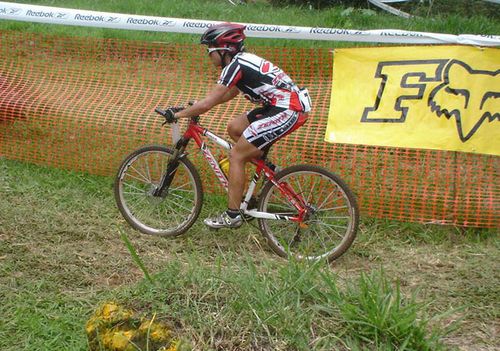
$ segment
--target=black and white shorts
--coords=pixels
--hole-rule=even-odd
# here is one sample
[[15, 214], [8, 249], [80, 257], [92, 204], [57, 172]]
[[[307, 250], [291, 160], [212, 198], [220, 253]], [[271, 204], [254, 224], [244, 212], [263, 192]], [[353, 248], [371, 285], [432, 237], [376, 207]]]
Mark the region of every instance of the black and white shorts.
[[244, 131], [243, 134], [246, 140], [261, 150], [271, 146], [276, 141], [292, 130], [299, 118], [299, 112], [283, 108], [272, 106], [265, 106], [267, 107], [258, 108], [251, 111], [246, 115], [250, 124]]

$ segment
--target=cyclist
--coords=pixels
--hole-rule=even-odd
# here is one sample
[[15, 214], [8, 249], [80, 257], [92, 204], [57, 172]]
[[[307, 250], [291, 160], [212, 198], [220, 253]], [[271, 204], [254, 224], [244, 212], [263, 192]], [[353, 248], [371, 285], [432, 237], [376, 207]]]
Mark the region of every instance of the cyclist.
[[277, 140], [296, 129], [304, 123], [310, 108], [310, 102], [307, 90], [298, 88], [287, 74], [274, 64], [256, 55], [246, 52], [244, 48], [245, 26], [232, 23], [224, 23], [210, 26], [201, 37], [201, 43], [208, 46], [207, 50], [213, 65], [223, 68], [217, 83], [205, 97], [178, 113], [175, 108], [168, 109], [165, 116], [172, 121], [176, 118], [188, 118], [205, 113], [215, 106], [233, 99], [241, 92], [249, 100], [262, 106], [244, 113], [229, 122], [227, 129], [228, 134], [236, 142], [230, 153], [230, 164], [228, 180], [228, 209], [218, 216], [205, 219], [204, 223], [211, 228], [238, 227], [242, 225], [243, 219], [239, 209], [245, 186], [245, 163], [260, 156]]

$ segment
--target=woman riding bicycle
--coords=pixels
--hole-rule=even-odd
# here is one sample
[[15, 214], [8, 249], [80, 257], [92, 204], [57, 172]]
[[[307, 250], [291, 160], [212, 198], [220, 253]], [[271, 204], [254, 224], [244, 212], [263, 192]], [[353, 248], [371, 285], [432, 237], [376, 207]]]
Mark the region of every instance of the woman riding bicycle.
[[242, 225], [243, 219], [239, 209], [245, 185], [245, 164], [251, 160], [261, 157], [274, 142], [298, 128], [304, 123], [311, 106], [307, 90], [298, 88], [286, 73], [270, 62], [256, 55], [244, 51], [245, 26], [231, 23], [222, 23], [209, 28], [201, 37], [201, 44], [207, 45], [209, 57], [214, 65], [222, 68], [222, 73], [214, 88], [202, 99], [183, 110], [178, 112], [173, 108], [167, 110], [165, 117], [171, 120], [178, 118], [188, 118], [203, 114], [217, 105], [235, 98], [241, 91], [248, 100], [263, 106], [236, 117], [228, 123], [227, 133], [236, 142], [230, 153], [230, 165], [228, 181], [228, 209], [218, 216], [205, 219], [204, 223], [211, 228], [238, 227]]

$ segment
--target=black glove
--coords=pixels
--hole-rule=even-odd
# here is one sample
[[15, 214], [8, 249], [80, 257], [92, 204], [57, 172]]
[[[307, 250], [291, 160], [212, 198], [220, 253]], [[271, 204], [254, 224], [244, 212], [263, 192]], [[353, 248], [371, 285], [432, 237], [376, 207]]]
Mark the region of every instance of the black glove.
[[165, 122], [168, 123], [172, 123], [177, 122], [177, 118], [175, 118], [175, 113], [176, 113], [184, 109], [184, 107], [170, 107], [166, 109], [163, 115], [165, 118]]
[[177, 120], [175, 117], [175, 113], [179, 111], [174, 108], [171, 107], [166, 109], [164, 114], [163, 115], [165, 118], [165, 122], [168, 123], [173, 123], [177, 121]]

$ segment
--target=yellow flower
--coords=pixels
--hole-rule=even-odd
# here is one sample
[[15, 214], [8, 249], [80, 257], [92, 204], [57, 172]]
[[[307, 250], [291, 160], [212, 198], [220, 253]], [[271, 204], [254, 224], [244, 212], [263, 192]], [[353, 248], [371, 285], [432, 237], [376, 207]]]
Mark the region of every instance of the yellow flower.
[[120, 306], [113, 302], [111, 302], [103, 305], [99, 311], [97, 312], [96, 316], [106, 321], [110, 321], [118, 319], [122, 320], [130, 318], [133, 314], [133, 312]]
[[119, 309], [119, 306], [112, 302], [104, 305], [103, 305], [99, 314], [102, 318], [109, 319], [110, 319], [113, 314]]
[[143, 348], [147, 345], [152, 346], [155, 350], [163, 344], [159, 351], [177, 351], [179, 347], [180, 341], [171, 339], [173, 332], [169, 329], [168, 325], [162, 322], [155, 322], [156, 313], [152, 318], [142, 318], [135, 312], [119, 305], [113, 302], [109, 302], [101, 306], [85, 325], [89, 343], [89, 347], [91, 351], [103, 350], [116, 351], [136, 351]]
[[168, 339], [170, 333], [167, 331], [159, 330], [155, 330], [150, 333], [150, 338], [154, 341], [158, 342], [165, 341]]
[[128, 348], [133, 349], [131, 344], [130, 342], [132, 339], [135, 333], [133, 330], [129, 330], [131, 331], [117, 331], [113, 333], [111, 340], [111, 344], [109, 345], [104, 345], [104, 346], [109, 348], [112, 350], [122, 350], [124, 351], [128, 349]]
[[153, 323], [154, 317], [150, 320], [143, 320], [139, 328], [140, 331], [147, 335], [149, 330], [149, 336], [152, 341], [159, 342], [164, 342], [168, 341], [171, 335], [171, 332], [165, 324], [161, 323]]
[[87, 335], [88, 334], [93, 334], [96, 329], [96, 322], [97, 322], [95, 317], [91, 317], [87, 322], [85, 327]]

